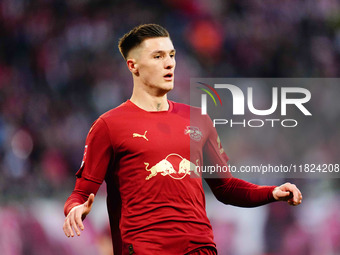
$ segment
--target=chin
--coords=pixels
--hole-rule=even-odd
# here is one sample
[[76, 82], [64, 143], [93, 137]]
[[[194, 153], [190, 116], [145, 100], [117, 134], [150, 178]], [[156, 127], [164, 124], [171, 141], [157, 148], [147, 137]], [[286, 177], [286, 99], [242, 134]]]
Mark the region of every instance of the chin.
[[160, 89], [167, 91], [171, 91], [174, 87], [174, 86], [173, 82], [169, 83], [171, 82], [164, 84]]
[[163, 86], [160, 88], [159, 87], [160, 94], [165, 94], [171, 91], [173, 88], [174, 87], [172, 83], [171, 85]]
[[173, 84], [172, 86], [169, 86], [167, 90], [167, 92], [169, 92], [174, 88]]

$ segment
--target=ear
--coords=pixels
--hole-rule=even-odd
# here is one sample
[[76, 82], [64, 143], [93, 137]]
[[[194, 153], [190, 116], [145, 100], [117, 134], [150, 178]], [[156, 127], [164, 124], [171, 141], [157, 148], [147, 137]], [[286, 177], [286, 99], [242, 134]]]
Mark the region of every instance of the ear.
[[126, 62], [128, 67], [128, 68], [132, 74], [138, 75], [138, 64], [137, 64], [135, 59], [131, 58], [129, 60], [128, 58]]

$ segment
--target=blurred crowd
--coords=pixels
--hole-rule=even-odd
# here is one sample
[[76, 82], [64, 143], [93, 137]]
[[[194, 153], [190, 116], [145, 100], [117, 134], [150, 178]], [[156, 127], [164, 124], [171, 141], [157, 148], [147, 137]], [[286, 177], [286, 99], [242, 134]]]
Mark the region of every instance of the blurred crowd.
[[[340, 70], [340, 2], [336, 0], [280, 1], [232, 0], [228, 1], [218, 0], [140, 0], [1, 0], [0, 5], [0, 214], [15, 219], [22, 219], [15, 205], [39, 198], [65, 200], [73, 188], [74, 176], [80, 165], [86, 136], [92, 122], [101, 114], [127, 100], [132, 92], [132, 79], [117, 48], [119, 38], [136, 25], [146, 23], [159, 23], [169, 30], [177, 52], [176, 58], [177, 62], [175, 89], [170, 95], [170, 99], [189, 104], [189, 86], [191, 77], [339, 77]], [[280, 254], [280, 246], [298, 245], [289, 239], [306, 231], [294, 218], [293, 211], [288, 216], [282, 213], [276, 204], [267, 210], [273, 210], [265, 221], [264, 238], [267, 244], [262, 250], [268, 254]], [[329, 159], [339, 158], [340, 136], [335, 124], [339, 124], [339, 108], [322, 116], [321, 121], [328, 121], [322, 128], [306, 132], [310, 141], [314, 139], [316, 133], [322, 137], [322, 142], [308, 146], [309, 155], [301, 155], [302, 149], [296, 157], [311, 157], [318, 156]], [[316, 237], [307, 235], [302, 244], [305, 249], [300, 253], [288, 252], [292, 254], [340, 254], [340, 242], [339, 221], [334, 223], [330, 216], [328, 228], [321, 230], [331, 236], [326, 253], [311, 253]], [[247, 157], [245, 145], [247, 137], [239, 135], [229, 139], [234, 153], [240, 160]], [[315, 184], [331, 193], [338, 192], [338, 180], [330, 180]], [[17, 245], [17, 251], [2, 254], [37, 254], [34, 247], [29, 246], [25, 252]], [[14, 225], [18, 228], [31, 224], [43, 224], [36, 222], [26, 222], [24, 217], [22, 222], [7, 221], [8, 225]], [[336, 91], [322, 96], [324, 103], [338, 95]], [[262, 155], [272, 155], [272, 147], [262, 147]], [[281, 222], [294, 224], [296, 232], [281, 226]], [[312, 192], [307, 180], [298, 180], [299, 184]], [[275, 232], [280, 232], [283, 238], [272, 240]], [[334, 209], [330, 213], [339, 219], [339, 213]], [[46, 249], [45, 254], [56, 254]], [[234, 227], [226, 224], [226, 229]], [[280, 141], [285, 145], [283, 136]]]

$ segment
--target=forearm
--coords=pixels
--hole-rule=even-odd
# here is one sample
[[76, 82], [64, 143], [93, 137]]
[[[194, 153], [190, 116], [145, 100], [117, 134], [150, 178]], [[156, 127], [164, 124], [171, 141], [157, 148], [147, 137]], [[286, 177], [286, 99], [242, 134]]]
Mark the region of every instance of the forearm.
[[77, 178], [74, 190], [65, 203], [64, 208], [64, 212], [65, 216], [67, 216], [71, 209], [76, 206], [82, 204], [86, 202], [91, 193], [96, 194], [100, 186], [101, 185], [97, 183], [86, 179], [82, 177], [78, 178]]
[[276, 201], [273, 196], [273, 191], [276, 186], [262, 186], [250, 183], [240, 179], [236, 178], [227, 178], [223, 179], [206, 179], [207, 182], [215, 196], [222, 203], [236, 206], [245, 207], [254, 207], [263, 205], [272, 202]]

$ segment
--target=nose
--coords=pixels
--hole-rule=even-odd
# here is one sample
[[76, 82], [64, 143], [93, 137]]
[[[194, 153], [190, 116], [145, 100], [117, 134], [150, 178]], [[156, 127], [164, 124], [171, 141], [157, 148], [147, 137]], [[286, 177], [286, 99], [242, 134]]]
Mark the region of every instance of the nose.
[[175, 67], [176, 63], [175, 58], [170, 56], [168, 56], [165, 60], [165, 61], [164, 65], [165, 69], [171, 69]]

